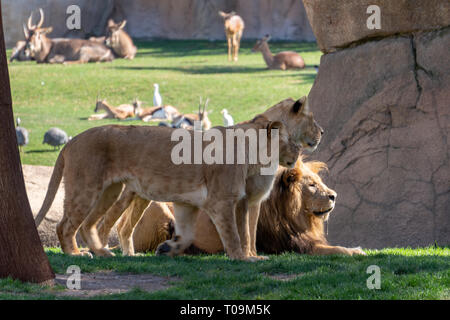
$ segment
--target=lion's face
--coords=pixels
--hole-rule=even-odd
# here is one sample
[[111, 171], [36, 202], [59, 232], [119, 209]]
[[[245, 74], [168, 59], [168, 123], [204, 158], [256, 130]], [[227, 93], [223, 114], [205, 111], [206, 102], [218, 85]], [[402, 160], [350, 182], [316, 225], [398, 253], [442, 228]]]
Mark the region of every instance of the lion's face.
[[286, 171], [283, 178], [285, 185], [289, 185], [291, 191], [297, 200], [301, 202], [302, 213], [311, 217], [322, 219], [325, 221], [328, 219], [329, 215], [334, 208], [337, 195], [335, 191], [327, 187], [323, 182], [319, 175], [320, 171], [326, 168], [326, 166], [323, 162], [313, 161], [304, 163], [300, 159], [297, 163], [295, 168], [290, 170]]
[[308, 150], [309, 152], [313, 152], [317, 147], [320, 143], [323, 132], [323, 130], [314, 119], [312, 114], [313, 113], [309, 112], [304, 114], [299, 126], [304, 134], [299, 138], [300, 142], [304, 149]]
[[284, 100], [267, 110], [264, 114], [268, 119], [273, 120], [281, 121], [285, 127], [286, 131], [289, 135], [291, 142], [308, 151], [311, 152], [315, 150], [321, 141], [323, 130], [315, 120], [312, 113], [309, 109], [307, 96], [304, 96], [296, 101], [289, 99]]
[[301, 189], [304, 209], [305, 213], [322, 219], [326, 221], [328, 219], [329, 215], [334, 208], [337, 195], [335, 191], [327, 187], [322, 181], [318, 173], [326, 166], [322, 162], [310, 162], [304, 163], [302, 167], [302, 175], [299, 181]]

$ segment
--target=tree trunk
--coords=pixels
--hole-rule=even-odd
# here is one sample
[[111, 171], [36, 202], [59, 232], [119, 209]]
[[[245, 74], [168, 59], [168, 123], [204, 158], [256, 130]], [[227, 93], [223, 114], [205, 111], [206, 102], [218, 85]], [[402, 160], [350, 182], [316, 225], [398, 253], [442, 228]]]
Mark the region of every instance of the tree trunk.
[[41, 243], [33, 218], [26, 192], [16, 138], [12, 108], [12, 103], [5, 47], [0, 2], [0, 278], [9, 277], [25, 281], [40, 283], [46, 282], [51, 283], [55, 277]]

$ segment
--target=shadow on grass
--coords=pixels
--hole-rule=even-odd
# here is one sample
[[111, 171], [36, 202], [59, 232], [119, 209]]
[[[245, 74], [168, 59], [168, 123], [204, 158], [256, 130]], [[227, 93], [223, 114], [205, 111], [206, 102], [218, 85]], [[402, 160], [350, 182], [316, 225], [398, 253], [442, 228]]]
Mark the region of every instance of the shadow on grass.
[[[175, 41], [165, 40], [158, 40], [145, 42], [136, 41], [136, 44], [139, 50], [136, 57], [152, 55], [152, 56], [165, 58], [170, 57], [194, 56], [199, 55], [203, 56], [227, 54], [227, 44], [225, 40], [221, 41], [189, 40], [179, 40]], [[304, 42], [300, 43], [296, 42], [284, 41], [276, 42], [271, 40], [270, 44], [274, 54], [283, 51], [295, 51], [301, 53], [318, 51], [318, 48], [315, 42]], [[241, 42], [240, 53], [250, 53], [257, 40], [247, 40]]]
[[225, 66], [215, 65], [217, 66], [209, 65], [211, 66], [185, 67], [162, 67], [140, 66], [118, 66], [110, 67], [115, 69], [136, 70], [143, 70], [174, 71], [186, 73], [191, 74], [213, 74], [236, 73], [250, 73], [263, 72], [269, 70], [266, 68], [253, 68], [242, 66]]
[[43, 153], [54, 152], [58, 152], [61, 150], [59, 149], [40, 149], [38, 150], [31, 150], [24, 152], [27, 153]]

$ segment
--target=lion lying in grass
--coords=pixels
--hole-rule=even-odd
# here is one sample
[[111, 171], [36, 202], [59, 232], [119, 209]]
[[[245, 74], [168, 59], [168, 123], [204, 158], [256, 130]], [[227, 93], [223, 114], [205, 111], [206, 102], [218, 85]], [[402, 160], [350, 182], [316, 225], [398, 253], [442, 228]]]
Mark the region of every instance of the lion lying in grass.
[[[339, 254], [350, 255], [366, 255], [360, 248], [349, 248], [329, 245], [324, 234], [324, 223], [328, 218], [335, 206], [336, 192], [328, 188], [322, 181], [319, 175], [320, 171], [327, 167], [324, 163], [315, 161], [303, 162], [301, 158], [293, 169], [279, 168], [276, 175], [273, 188], [268, 199], [261, 204], [260, 216], [257, 229], [257, 250], [273, 254], [292, 251], [304, 254], [319, 255]], [[161, 203], [153, 203], [146, 210], [133, 235], [135, 250], [141, 252], [155, 250], [158, 244], [172, 237], [174, 217], [171, 213], [171, 204]], [[194, 244], [184, 252], [189, 253], [215, 253], [223, 251], [223, 246], [215, 228], [208, 216], [201, 212], [197, 218]], [[131, 212], [126, 211], [119, 227], [129, 218]]]

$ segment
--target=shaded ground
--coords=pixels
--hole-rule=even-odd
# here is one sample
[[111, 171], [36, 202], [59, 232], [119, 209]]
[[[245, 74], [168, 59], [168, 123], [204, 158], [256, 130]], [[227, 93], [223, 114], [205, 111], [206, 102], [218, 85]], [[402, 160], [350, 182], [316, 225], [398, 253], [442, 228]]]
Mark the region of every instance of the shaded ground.
[[[81, 289], [66, 289], [60, 293], [58, 293], [59, 296], [90, 297], [101, 295], [118, 294], [125, 293], [137, 288], [146, 292], [151, 292], [165, 289], [169, 287], [169, 277], [162, 277], [149, 274], [124, 274], [111, 271], [109, 272], [98, 272], [81, 274]], [[56, 282], [60, 285], [67, 287], [67, 282], [70, 275], [64, 274], [56, 274]]]

